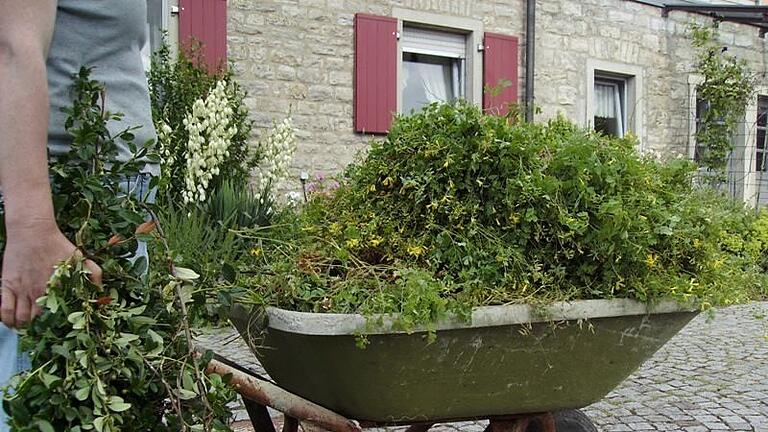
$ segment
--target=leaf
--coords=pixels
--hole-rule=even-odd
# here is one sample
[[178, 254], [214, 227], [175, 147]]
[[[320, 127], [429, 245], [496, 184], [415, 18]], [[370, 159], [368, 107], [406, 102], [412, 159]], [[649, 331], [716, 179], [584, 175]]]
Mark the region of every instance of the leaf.
[[[45, 297], [45, 307], [51, 311], [52, 313], [56, 313], [58, 311], [59, 307], [59, 303], [57, 298], [54, 294], [50, 294], [46, 296]], [[42, 298], [38, 301], [43, 302]]]
[[189, 282], [197, 279], [201, 276], [194, 271], [190, 269], [182, 267], [175, 267], [173, 271], [175, 277], [180, 280]]
[[186, 284], [181, 286], [179, 291], [180, 301], [185, 304], [191, 303], [193, 299], [192, 300], [193, 287], [189, 285]]
[[183, 388], [186, 390], [193, 391], [196, 395], [197, 386], [196, 388], [195, 382], [189, 369], [188, 369], [183, 372], [182, 376], [182, 380]]
[[116, 340], [115, 343], [124, 345], [137, 340], [139, 339], [139, 336], [135, 334], [125, 333], [120, 333], [121, 337]]
[[152, 341], [160, 345], [163, 345], [164, 341], [162, 337], [152, 329], [150, 329], [146, 332]]
[[121, 397], [115, 396], [110, 398], [109, 409], [115, 412], [122, 412], [127, 410], [131, 408], [132, 404], [126, 403]]
[[97, 379], [96, 383], [96, 387], [99, 395], [106, 396], [106, 394], [107, 394], [102, 381], [100, 380], [102, 379]]
[[77, 329], [77, 330], [85, 328], [85, 319], [84, 312], [80, 311], [78, 312], [74, 312], [67, 316], [67, 320], [73, 325], [73, 329]]
[[142, 305], [134, 308], [132, 308], [127, 311], [129, 317], [130, 316], [137, 316], [143, 314], [147, 307], [146, 305]]
[[68, 360], [71, 356], [71, 352], [69, 349], [62, 345], [55, 345], [51, 347], [51, 352], [60, 356]]
[[75, 392], [74, 396], [77, 400], [81, 401], [85, 401], [88, 397], [90, 393], [90, 387], [83, 387], [81, 388]]
[[177, 396], [182, 400], [189, 400], [194, 398], [198, 396], [195, 392], [184, 389], [176, 389]]
[[121, 236], [122, 235], [116, 234], [109, 239], [107, 243], [107, 247], [112, 247], [118, 245], [124, 241], [126, 240]]
[[113, 298], [109, 296], [103, 296], [96, 299], [95, 303], [99, 305], [107, 305], [113, 302]]
[[40, 432], [56, 432], [53, 427], [51, 423], [45, 420], [39, 419], [37, 421], [36, 419], [36, 424]]
[[104, 424], [107, 418], [106, 416], [100, 416], [102, 417], [98, 417], [93, 421], [93, 425], [96, 431], [101, 432], [102, 432], [104, 428]]
[[50, 389], [52, 385], [56, 382], [60, 380], [60, 378], [56, 376], [50, 374], [43, 371], [41, 371], [40, 376], [41, 379], [46, 388]]
[[156, 227], [156, 223], [154, 220], [150, 220], [152, 221], [145, 222], [140, 225], [136, 228], [135, 233], [137, 235], [148, 234], [154, 231]]

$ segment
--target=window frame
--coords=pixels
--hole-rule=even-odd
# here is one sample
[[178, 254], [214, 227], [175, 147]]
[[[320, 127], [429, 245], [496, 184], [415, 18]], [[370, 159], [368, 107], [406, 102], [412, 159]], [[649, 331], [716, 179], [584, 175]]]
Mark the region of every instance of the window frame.
[[[760, 109], [761, 101], [766, 110], [766, 116], [768, 116], [768, 95], [758, 94], [756, 96], [756, 108], [755, 137], [755, 149], [754, 153], [755, 157], [754, 172], [768, 172], [768, 147], [766, 141], [768, 138], [768, 117], [765, 123], [761, 126], [759, 122], [760, 118]], [[764, 135], [763, 141], [763, 148], [761, 149], [758, 142], [760, 129], [762, 130]], [[758, 154], [762, 154], [762, 167], [759, 166], [759, 161]]]
[[697, 88], [704, 82], [704, 77], [698, 74], [690, 74], [688, 77], [688, 105], [689, 109], [688, 122], [689, 129], [688, 138], [688, 147], [687, 151], [689, 160], [694, 161], [697, 159], [697, 148], [698, 146], [696, 137], [698, 130], [698, 118], [697, 113], [699, 102], [698, 92]]
[[[161, 17], [160, 28], [161, 33], [165, 32], [167, 42], [171, 50], [172, 59], [177, 54], [178, 34], [178, 25], [175, 19], [171, 19], [177, 17], [176, 13], [171, 14], [173, 10], [178, 10], [178, 0], [158, 0], [161, 6], [160, 17]], [[142, 60], [146, 62], [145, 58], [151, 59], [154, 54], [154, 49], [160, 47], [152, 47], [152, 37], [151, 33], [152, 29], [149, 25], [149, 11], [150, 3], [148, 0], [147, 5], [148, 16], [147, 19], [147, 42], [145, 46], [141, 48]], [[150, 66], [149, 61], [144, 65], [145, 71], [149, 71]]]
[[766, 196], [760, 196], [760, 202], [758, 202], [758, 198], [761, 185], [767, 179], [766, 174], [768, 171], [761, 172], [756, 170], [757, 138], [757, 126], [756, 122], [758, 111], [758, 102], [761, 97], [768, 97], [768, 86], [760, 85], [755, 88], [755, 93], [746, 109], [744, 121], [742, 124], [740, 133], [744, 141], [736, 144], [742, 147], [744, 153], [741, 158], [744, 162], [743, 189], [743, 200], [748, 205], [754, 207], [766, 204]]
[[[465, 79], [465, 99], [477, 105], [482, 105], [483, 73], [483, 56], [478, 47], [482, 46], [484, 34], [482, 21], [466, 18], [454, 17], [399, 8], [393, 8], [391, 16], [398, 20], [398, 35], [402, 35], [404, 27], [409, 26], [425, 28], [454, 33], [464, 34], [466, 38]], [[403, 113], [403, 45], [400, 37], [397, 46], [397, 113]]]
[[[404, 67], [403, 71], [405, 71], [405, 63], [429, 64], [430, 62], [425, 59], [419, 60], [406, 60], [405, 57], [409, 55], [416, 56], [430, 57], [448, 64], [451, 69], [450, 78], [450, 91], [452, 96], [450, 100], [460, 99], [465, 98], [467, 85], [466, 74], [466, 61], [465, 57], [451, 57], [434, 54], [430, 54], [426, 52], [413, 52], [404, 50], [403, 55], [403, 63]], [[408, 87], [401, 83], [403, 87], [403, 91], [401, 95], [404, 104], [406, 99], [405, 95], [405, 91]], [[400, 111], [407, 113], [404, 106]]]
[[646, 137], [645, 132], [645, 119], [644, 76], [644, 68], [640, 66], [589, 59], [587, 63], [587, 95], [584, 125], [590, 128], [594, 128], [594, 121], [596, 105], [595, 96], [595, 82], [604, 79], [611, 81], [620, 80], [625, 81], [624, 90], [624, 120], [624, 134], [631, 133], [638, 138], [641, 151], [645, 150]]

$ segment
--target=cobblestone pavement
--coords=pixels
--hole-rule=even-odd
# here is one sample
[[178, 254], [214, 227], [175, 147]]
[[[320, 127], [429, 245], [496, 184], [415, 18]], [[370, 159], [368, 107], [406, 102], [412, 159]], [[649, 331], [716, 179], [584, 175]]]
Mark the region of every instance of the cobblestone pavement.
[[[584, 409], [601, 432], [650, 431], [681, 431], [686, 432], [741, 431], [768, 432], [768, 301], [718, 310], [713, 319], [702, 315], [693, 320], [684, 330], [670, 341], [635, 373], [602, 401]], [[263, 372], [257, 361], [231, 329], [219, 329], [200, 336], [200, 343], [241, 364]], [[440, 425], [437, 432], [481, 432], [486, 425], [481, 422]], [[243, 411], [238, 410], [239, 420], [247, 419]], [[246, 426], [237, 430], [248, 431]]]

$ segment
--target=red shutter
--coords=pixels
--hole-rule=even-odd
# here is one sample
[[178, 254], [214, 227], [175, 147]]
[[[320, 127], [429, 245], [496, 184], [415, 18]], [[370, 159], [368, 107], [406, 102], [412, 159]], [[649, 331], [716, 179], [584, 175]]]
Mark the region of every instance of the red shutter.
[[519, 42], [517, 37], [490, 33], [486, 33], [484, 45], [484, 87], [496, 87], [506, 80], [512, 85], [503, 88], [497, 95], [492, 95], [486, 90], [483, 97], [483, 108], [493, 114], [505, 115], [508, 111], [508, 104], [518, 102], [518, 52]]
[[179, 40], [181, 48], [188, 48], [190, 43], [197, 40], [201, 45], [203, 59], [211, 71], [226, 67], [227, 51], [227, 0], [179, 0], [180, 11], [179, 16]]
[[397, 84], [396, 80], [397, 72], [397, 20], [393, 18], [368, 15], [358, 13], [355, 17], [355, 64], [354, 87], [354, 126], [356, 131], [371, 133], [386, 133], [390, 128], [393, 115], [396, 111]]

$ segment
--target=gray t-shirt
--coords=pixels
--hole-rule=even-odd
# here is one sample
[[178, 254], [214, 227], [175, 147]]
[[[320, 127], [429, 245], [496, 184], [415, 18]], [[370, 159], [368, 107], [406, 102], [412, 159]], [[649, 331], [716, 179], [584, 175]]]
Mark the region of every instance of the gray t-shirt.
[[[128, 127], [142, 126], [134, 132], [135, 142], [139, 146], [151, 139], [156, 139], [156, 133], [153, 125], [146, 76], [142, 65], [141, 50], [147, 38], [147, 0], [58, 0], [57, 12], [53, 37], [47, 61], [47, 69], [50, 103], [50, 113], [48, 137], [48, 150], [52, 157], [67, 152], [72, 141], [64, 126], [66, 116], [60, 109], [72, 106], [72, 77], [84, 66], [93, 67], [92, 78], [103, 83], [106, 88], [106, 110], [125, 114], [122, 122], [111, 122], [108, 126], [113, 134]], [[119, 142], [119, 160], [126, 160], [132, 155], [124, 143]], [[158, 166], [148, 165], [143, 169], [156, 175], [160, 172]]]

